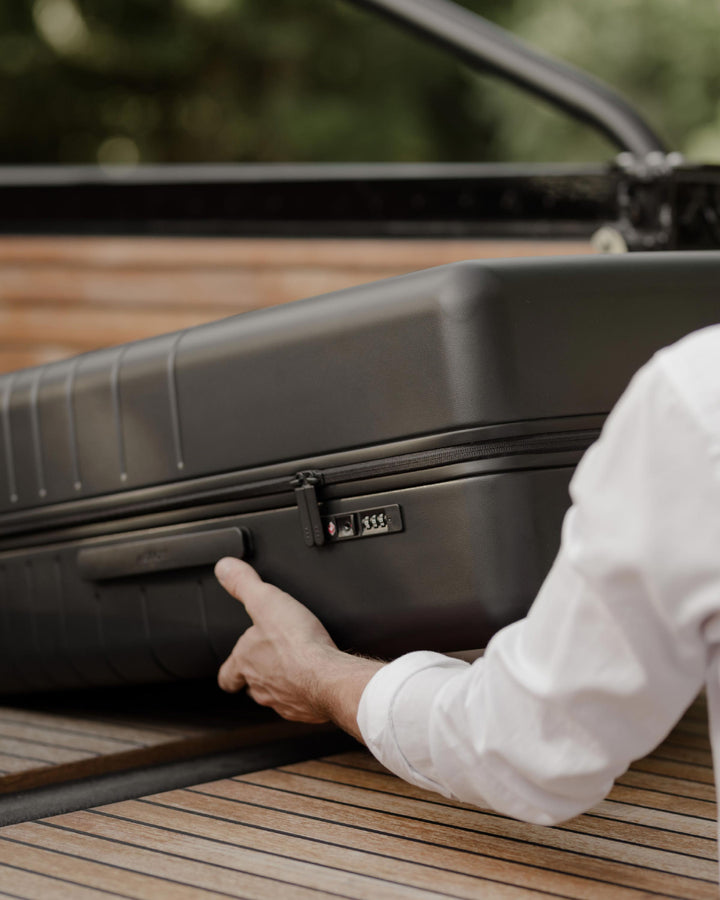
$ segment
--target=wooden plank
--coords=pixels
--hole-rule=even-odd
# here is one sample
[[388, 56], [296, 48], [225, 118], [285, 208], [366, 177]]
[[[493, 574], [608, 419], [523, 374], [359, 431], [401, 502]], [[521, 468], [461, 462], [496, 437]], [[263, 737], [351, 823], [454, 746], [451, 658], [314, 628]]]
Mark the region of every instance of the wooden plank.
[[[290, 734], [299, 737], [318, 731], [317, 726], [291, 726], [291, 733], [286, 722], [272, 723], [211, 731], [200, 736], [168, 741], [147, 747], [113, 753], [85, 755], [75, 752], [46, 749], [47, 756], [39, 758], [16, 754], [24, 763], [22, 768], [8, 767], [0, 778], [0, 795], [83, 779], [204, 756], [225, 751], [256, 746], [287, 738]], [[54, 761], [62, 755], [65, 761]], [[33, 747], [32, 753], [39, 752]]]
[[583, 242], [528, 241], [213, 239], [45, 238], [6, 238], [0, 239], [0, 372], [41, 365], [91, 350], [182, 329], [242, 312], [263, 308], [428, 267], [466, 259], [588, 253], [591, 247]]
[[46, 876], [11, 864], [0, 864], [0, 884], [3, 890], [12, 892], [10, 896], [23, 898], [23, 900], [76, 900], [110, 900], [114, 898], [127, 897], [126, 894], [96, 890], [85, 886], [70, 878], [65, 878], [55, 875]]
[[691, 716], [686, 719], [684, 717], [673, 730], [673, 734], [677, 737], [682, 736], [704, 736], [707, 732], [707, 724], [701, 719], [697, 719]]
[[[606, 802], [613, 802], [615, 807], [631, 809], [636, 817], [645, 818], [664, 812], [672, 796], [673, 811], [683, 817], [686, 828], [689, 821], [704, 823], [700, 826], [702, 834], [714, 837], [717, 830], [714, 792], [702, 788], [708, 800], [694, 800], [679, 796], [670, 790], [660, 792], [649, 789], [625, 787], [617, 781]], [[392, 778], [373, 757], [361, 751], [328, 757], [325, 761], [341, 767], [358, 768], [373, 772], [384, 773]], [[704, 739], [705, 747], [709, 745], [706, 722]], [[634, 766], [626, 775], [633, 779], [635, 770]], [[657, 753], [662, 753], [665, 743], [658, 748]], [[594, 810], [602, 810], [602, 804]], [[662, 786], [667, 787], [667, 781]], [[671, 788], [673, 783], [669, 782]]]
[[70, 750], [77, 750], [87, 753], [110, 753], [146, 746], [146, 742], [108, 738], [88, 732], [35, 724], [27, 724], [0, 717], [0, 752], [6, 739], [18, 739], [31, 745], [35, 743], [39, 746], [54, 745]]
[[122, 721], [122, 717], [118, 717], [113, 706], [109, 703], [105, 717], [90, 714], [84, 718], [78, 711], [71, 715], [64, 714], [61, 709], [50, 712], [13, 706], [0, 707], [0, 728], [5, 734], [8, 725], [19, 724], [34, 728], [88, 736], [91, 740], [97, 737], [126, 744], [137, 744], [145, 746], [176, 737], [181, 737], [201, 733], [203, 728], [196, 725], [175, 726], [157, 724], [139, 715], [132, 721]]
[[[690, 835], [666, 832], [659, 827], [657, 818], [640, 823], [629, 823], [615, 818], [609, 823], [593, 812], [551, 830], [515, 822], [495, 813], [440, 803], [442, 816], [454, 827], [521, 840], [531, 839], [533, 834], [547, 843], [568, 849], [568, 837], [560, 833], [564, 831], [640, 846], [665, 850], [712, 860], [718, 858], [715, 834], [696, 837]], [[205, 786], [201, 792], [232, 799], [239, 803], [262, 802], [274, 808], [276, 804], [297, 812], [317, 794], [300, 780], [282, 777], [284, 769], [264, 774], [265, 781], [253, 780], [253, 774], [238, 779], [243, 785], [241, 792], [225, 784]], [[432, 794], [429, 803], [416, 800], [403, 804], [402, 798], [394, 797], [378, 807], [376, 798], [363, 791], [349, 792], [343, 789], [335, 795], [347, 806], [353, 807], [353, 813], [348, 813], [349, 821], [356, 812], [355, 807], [423, 819], [431, 819], [436, 813], [437, 800]], [[590, 846], [594, 852], [615, 852], [602, 840], [589, 842], [579, 838], [570, 842], [579, 853]], [[685, 874], [692, 874], [693, 870], [680, 861], [679, 866]], [[627, 856], [635, 861], [639, 858], [631, 847]], [[332, 792], [322, 794], [324, 802], [332, 800]], [[651, 853], [645, 864], [653, 868]], [[448, 808], [456, 812], [447, 813]]]
[[112, 771], [133, 766], [161, 747], [184, 741], [190, 736], [181, 729], [160, 729], [144, 726], [140, 723], [124, 725], [101, 718], [91, 719], [6, 706], [0, 709], [0, 794], [37, 787], [101, 771]]
[[652, 774], [641, 771], [636, 768], [632, 768], [615, 781], [617, 786], [624, 787], [632, 787], [670, 795], [681, 798], [701, 800], [710, 803], [715, 803], [715, 790], [712, 785], [678, 778]]
[[105, 863], [120, 861], [123, 867], [145, 874], [153, 874], [202, 888], [212, 885], [213, 889], [235, 896], [256, 897], [261, 900], [274, 896], [291, 897], [294, 891], [307, 890], [374, 900], [431, 900], [441, 895], [434, 890], [420, 890], [370, 874], [351, 872], [326, 863], [314, 863], [288, 853], [267, 852], [221, 839], [212, 840], [179, 830], [148, 827], [139, 823], [86, 812], [55, 818], [44, 823], [33, 823], [10, 827], [12, 838], [45, 844], [50, 841], [55, 850]]
[[[33, 788], [96, 774], [116, 771], [199, 752], [220, 739], [220, 749], [244, 738], [229, 733], [238, 727], [219, 714], [220, 691], [204, 691], [199, 696], [183, 685], [167, 685], [152, 689], [74, 694], [50, 698], [19, 698], [16, 705], [0, 705], [0, 794]], [[174, 706], [179, 695], [183, 697], [185, 717], [175, 721], [166, 709]], [[269, 719], [268, 715], [248, 719], [249, 726]]]
[[46, 760], [29, 756], [25, 753], [18, 755], [12, 755], [4, 753], [0, 753], [0, 770], [5, 774], [24, 772], [29, 769], [33, 769], [47, 764]]
[[34, 335], [39, 342], [47, 346], [53, 343], [74, 347], [80, 352], [146, 338], [199, 325], [218, 317], [201, 310], [176, 312], [171, 315], [140, 309], [130, 314], [123, 308], [100, 310], [65, 309], [59, 310], [28, 307], [24, 309], [0, 309], [0, 332], [6, 345], [15, 342], [26, 342], [29, 335]]
[[0, 306], [21, 304], [127, 306], [178, 309], [189, 306], [220, 310], [222, 314], [279, 303], [424, 268], [468, 259], [581, 253], [591, 249], [585, 244], [560, 244], [553, 242], [384, 241], [189, 241], [182, 239], [170, 241], [74, 238], [39, 242], [46, 252], [37, 252], [32, 238], [22, 242], [0, 240]]
[[197, 268], [189, 270], [182, 267], [147, 271], [130, 268], [100, 272], [48, 267], [27, 269], [17, 266], [0, 267], [0, 307], [18, 312], [28, 307], [43, 311], [97, 308], [106, 311], [113, 308], [130, 309], [136, 314], [144, 309], [180, 316], [200, 309], [207, 310], [206, 320], [249, 310], [283, 303], [404, 273], [403, 269], [342, 270], [326, 269], [275, 269], [267, 271]]
[[438, 239], [395, 239], [211, 238], [40, 237], [2, 236], [0, 240], [0, 264], [20, 262], [28, 264], [60, 264], [79, 267], [116, 268], [129, 263], [145, 267], [193, 268], [200, 265], [234, 267], [262, 267], [275, 266], [368, 268], [373, 267], [418, 269], [426, 266], [428, 258], [436, 265], [465, 259], [585, 254], [594, 252], [588, 241], [507, 239], [498, 240]]
[[717, 823], [711, 820], [677, 813], [661, 809], [651, 809], [606, 799], [594, 807], [590, 813], [595, 816], [611, 819], [616, 823], [628, 822], [682, 835], [693, 835], [707, 839], [714, 845], [713, 852], [717, 856]]
[[[0, 707], [0, 795], [101, 775], [253, 746], [322, 731], [322, 727], [291, 724], [245, 700], [244, 704], [226, 696], [211, 685], [192, 691], [189, 687], [179, 684], [122, 693], [119, 699], [111, 693], [103, 703], [99, 694], [96, 707], [88, 700], [88, 709], [63, 709], [60, 704], [55, 713], [42, 708], [34, 710], [8, 706]], [[165, 721], [152, 699], [184, 711], [184, 716], [166, 709]], [[229, 706], [228, 698], [237, 701]], [[143, 697], [147, 705], [142, 709]]]
[[[55, 851], [52, 847], [42, 848], [17, 841], [4, 841], [0, 838], [0, 860], [10, 860], [13, 865], [53, 880], [67, 883], [67, 898], [75, 896], [74, 892], [80, 884], [104, 897], [121, 895], [146, 900], [213, 900], [226, 895], [155, 876], [137, 873], [118, 864], [109, 865]], [[42, 900], [43, 893], [26, 894]], [[42, 886], [48, 883], [44, 880]]]
[[92, 757], [96, 755], [93, 752], [49, 744], [36, 742], [16, 740], [2, 736], [0, 740], [0, 749], [4, 754], [32, 759], [51, 764], [59, 764]]
[[12, 346], [5, 345], [0, 342], [0, 373], [14, 371], [39, 365], [44, 365], [58, 360], [65, 359], [82, 352], [80, 348], [70, 345], [60, 345], [54, 342], [49, 344], [31, 342], [24, 341]]
[[[457, 823], [445, 810], [413, 808], [409, 815], [394, 797], [389, 809], [364, 805], [355, 794], [351, 803], [343, 789], [337, 788], [330, 798], [319, 799], [313, 792], [300, 793], [286, 789], [274, 790], [243, 783], [233, 790], [226, 783], [162, 795], [155, 802], [222, 820], [227, 828], [240, 820], [247, 827], [282, 829], [285, 835], [329, 841], [341, 848], [346, 860], [350, 849], [381, 854], [420, 866], [432, 865], [443, 871], [474, 878], [489, 877], [527, 889], [551, 891], [563, 895], [597, 898], [635, 895], [635, 889], [626, 890], [612, 881], [613, 871], [606, 872], [599, 865], [596, 871], [567, 872], [551, 864], [539, 865], [534, 855], [533, 837], [522, 823], [514, 823], [521, 831], [518, 848], [492, 839], [493, 827], [486, 827], [491, 817], [481, 815], [470, 827]], [[471, 884], [461, 896], [476, 897]], [[461, 890], [465, 882], [460, 881], [452, 887], [454, 894]], [[501, 824], [508, 820], [495, 816]]]
[[373, 875], [424, 890], [430, 890], [441, 881], [443, 889], [458, 897], [476, 898], [479, 890], [497, 890], [508, 888], [503, 895], [518, 896], [517, 887], [543, 893], [554, 887], [547, 883], [524, 883], [523, 873], [519, 873], [514, 889], [507, 883], [507, 861], [500, 864], [484, 858], [472, 873], [467, 871], [467, 859], [462, 859], [459, 868], [443, 849], [438, 851], [426, 842], [409, 841], [387, 832], [387, 816], [377, 823], [381, 828], [366, 828], [362, 823], [340, 824], [322, 812], [319, 816], [309, 809], [289, 816], [283, 811], [263, 804], [266, 799], [239, 806], [223, 797], [208, 796], [194, 791], [177, 791], [146, 799], [143, 803], [115, 805], [112, 813], [167, 828], [192, 825], [192, 832], [209, 838], [230, 840], [238, 846], [248, 845], [271, 852], [280, 852], [353, 872], [372, 871]]
[[688, 763], [669, 759], [665, 756], [653, 756], [653, 757], [638, 761], [633, 768], [635, 772], [643, 772], [660, 775], [667, 778], [694, 782], [711, 786], [714, 792], [714, 782], [712, 766], [707, 764], [701, 765]]
[[[702, 839], [690, 839], [678, 855], [659, 853], [650, 845], [641, 843], [655, 838], [652, 832], [635, 829], [637, 846], [628, 847], [624, 840], [610, 846], [606, 840], [592, 835], [593, 828], [585, 829], [585, 823], [579, 818], [570, 825], [552, 829], [516, 822], [494, 813], [463, 808], [425, 792], [413, 791], [410, 798], [402, 792], [389, 793], [365, 772], [359, 779], [345, 773], [338, 782], [321, 761], [287, 767], [257, 776], [243, 776], [239, 781], [273, 788], [278, 795], [282, 792], [294, 794], [308, 804], [311, 798], [339, 799], [352, 810], [344, 815], [359, 816], [364, 809], [420, 820], [420, 826], [403, 822], [403, 830], [419, 828], [421, 833], [425, 822], [441, 817], [446, 829], [443, 840], [448, 845], [471, 850], [477, 834], [482, 834], [484, 846], [496, 856], [521, 862], [526, 858], [526, 842], [536, 843], [549, 851], [541, 855], [546, 868], [575, 863], [572, 858], [562, 859], [549, 848], [637, 864], [647, 868], [687, 875], [700, 875], [715, 880], [716, 868], [713, 861], [707, 865], [696, 860], [689, 861], [685, 854], [701, 852], [705, 859], [715, 860], [713, 843]], [[243, 797], [246, 790], [244, 784], [241, 791], [223, 785], [224, 796]], [[675, 836], [679, 846], [683, 842]]]
[[675, 795], [670, 791], [663, 792], [626, 787], [617, 783], [609, 795], [609, 799], [649, 810], [665, 810], [669, 808], [675, 813], [694, 817], [711, 822], [716, 822], [717, 811], [715, 801], [697, 800]]
[[653, 754], [653, 759], [682, 763], [689, 763], [695, 765], [704, 767], [712, 770], [713, 764], [712, 754], [710, 750], [699, 747], [687, 746], [681, 743], [668, 741], [663, 744], [662, 751]]
[[706, 731], [696, 734], [690, 734], [682, 732], [677, 727], [662, 745], [663, 748], [691, 748], [705, 750], [705, 752], [710, 753], [708, 749]]

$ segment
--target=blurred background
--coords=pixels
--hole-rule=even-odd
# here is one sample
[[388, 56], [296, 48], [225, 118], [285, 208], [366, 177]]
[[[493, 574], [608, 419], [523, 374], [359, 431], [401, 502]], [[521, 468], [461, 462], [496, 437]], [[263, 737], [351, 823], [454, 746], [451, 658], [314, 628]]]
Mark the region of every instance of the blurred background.
[[[578, 163], [612, 159], [616, 149], [591, 131], [500, 80], [475, 74], [442, 51], [343, 0], [0, 0], [0, 164], [117, 164], [259, 162], [485, 161]], [[322, 239], [252, 237], [143, 239], [129, 231], [106, 237], [86, 230], [78, 236], [26, 231], [21, 226], [0, 236], [0, 372], [59, 360], [78, 353], [421, 268], [470, 258], [590, 252], [590, 242], [540, 230], [532, 240], [465, 239], [452, 233], [437, 239], [335, 239], [334, 232]], [[670, 146], [695, 161], [720, 162], [720, 0], [466, 0], [465, 5], [538, 47], [607, 81], [633, 103]], [[37, 211], [31, 199], [24, 202], [31, 216]]]
[[[154, 163], [255, 161], [585, 161], [609, 158], [615, 150], [588, 130], [495, 78], [477, 76], [438, 50], [343, 0], [120, 0], [38, 0], [16, 3], [5, 0], [0, 11], [0, 163]], [[535, 45], [606, 80], [635, 104], [672, 147], [699, 161], [720, 162], [720, 2], [711, 0], [474, 0], [463, 4]]]

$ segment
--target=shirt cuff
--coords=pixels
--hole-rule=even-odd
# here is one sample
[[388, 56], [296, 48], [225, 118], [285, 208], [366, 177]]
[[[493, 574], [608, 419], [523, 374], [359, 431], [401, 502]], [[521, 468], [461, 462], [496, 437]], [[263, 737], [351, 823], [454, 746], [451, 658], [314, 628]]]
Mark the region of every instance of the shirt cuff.
[[434, 780], [429, 740], [429, 721], [432, 702], [449, 681], [469, 668], [467, 662], [429, 651], [418, 651], [401, 657], [380, 669], [369, 681], [362, 694], [358, 710], [357, 723], [367, 747], [380, 762], [398, 776], [420, 787], [448, 795], [447, 790]]

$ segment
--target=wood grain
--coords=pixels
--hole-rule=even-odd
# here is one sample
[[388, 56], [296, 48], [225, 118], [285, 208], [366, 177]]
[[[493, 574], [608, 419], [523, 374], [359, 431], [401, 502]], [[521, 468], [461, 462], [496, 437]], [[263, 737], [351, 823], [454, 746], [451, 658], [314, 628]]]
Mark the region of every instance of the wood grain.
[[464, 259], [558, 255], [574, 255], [593, 252], [588, 241], [551, 240], [417, 239], [377, 239], [227, 238], [27, 237], [2, 236], [0, 240], [0, 263], [16, 262], [54, 264], [92, 268], [122, 267], [131, 259], [134, 265], [148, 268], [213, 266], [255, 268], [273, 266], [368, 268], [372, 267], [418, 269], [428, 265], [428, 260], [437, 265]]
[[258, 309], [424, 268], [467, 259], [588, 253], [591, 247], [584, 242], [527, 241], [234, 239], [43, 238], [0, 237], [0, 372], [51, 362], [93, 349], [167, 333], [242, 312]]
[[73, 898], [80, 900], [109, 900], [113, 898], [126, 897], [126, 894], [96, 890], [85, 886], [75, 881], [73, 877], [63, 878], [61, 873], [46, 876], [20, 866], [0, 863], [0, 884], [3, 890], [14, 892], [9, 895], [15, 898], [36, 898], [44, 900], [69, 900]]
[[108, 716], [89, 721], [83, 718], [6, 706], [0, 709], [0, 794], [64, 780], [73, 777], [80, 777], [90, 769], [97, 770], [99, 762], [104, 760], [111, 771], [119, 761], [133, 766], [135, 757], [141, 759], [153, 749], [185, 740], [192, 735], [180, 729], [156, 729], [142, 723], [122, 725], [108, 720]]
[[181, 708], [185, 699], [187, 711], [185, 723], [159, 722], [159, 715], [153, 708], [128, 716], [108, 702], [105, 708], [65, 715], [60, 707], [56, 713], [7, 706], [0, 708], [0, 795], [101, 775], [206, 755], [212, 753], [255, 746], [295, 735], [300, 736], [314, 729], [292, 725], [253, 706], [236, 704], [239, 716], [223, 697], [215, 698], [219, 691], [207, 693], [205, 710], [192, 710], [192, 702], [187, 702], [188, 689], [179, 684], [171, 694], [164, 691], [160, 694]]
[[[668, 770], [666, 756], [677, 740], [675, 734], [653, 754], [633, 767], [623, 779], [663, 779], [664, 791], [617, 785], [608, 798], [589, 812], [553, 829], [517, 822], [496, 813], [453, 802], [401, 782], [362, 750], [290, 765], [0, 829], [0, 864], [53, 881], [54, 896], [72, 898], [77, 884], [89, 891], [118, 892], [127, 897], [282, 897], [413, 898], [503, 898], [560, 897], [604, 900], [676, 897], [697, 900], [717, 897], [717, 848], [713, 788], [705, 778], [707, 767], [679, 761], [679, 769]], [[44, 882], [17, 882], [16, 895], [31, 900], [45, 898]], [[708, 753], [707, 721], [695, 706], [687, 716], [706, 736], [694, 749]], [[662, 767], [663, 775], [645, 771], [650, 763]], [[706, 800], [685, 796], [694, 789], [702, 791]]]

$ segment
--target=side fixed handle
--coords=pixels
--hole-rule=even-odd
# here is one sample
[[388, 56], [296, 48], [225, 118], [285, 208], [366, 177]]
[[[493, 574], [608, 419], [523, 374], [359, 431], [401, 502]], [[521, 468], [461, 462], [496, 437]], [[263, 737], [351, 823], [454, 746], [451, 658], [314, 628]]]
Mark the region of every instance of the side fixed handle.
[[81, 577], [92, 582], [212, 564], [225, 555], [243, 559], [248, 554], [250, 545], [250, 535], [246, 530], [237, 526], [182, 534], [154, 534], [145, 538], [132, 537], [78, 550], [77, 565]]

